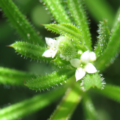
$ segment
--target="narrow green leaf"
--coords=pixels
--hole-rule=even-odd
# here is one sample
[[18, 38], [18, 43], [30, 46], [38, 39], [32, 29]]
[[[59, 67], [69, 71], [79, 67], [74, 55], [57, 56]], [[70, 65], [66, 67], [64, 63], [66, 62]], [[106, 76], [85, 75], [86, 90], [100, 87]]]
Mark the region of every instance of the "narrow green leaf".
[[68, 16], [67, 15], [67, 14], [59, 0], [44, 0], [42, 1], [46, 3], [44, 4], [46, 4], [48, 8], [51, 12], [55, 19], [58, 23], [71, 23], [71, 22]]
[[62, 35], [70, 37], [71, 39], [75, 39], [81, 41], [79, 42], [83, 42], [83, 40], [81, 38], [81, 33], [79, 29], [75, 26], [71, 24], [61, 23], [63, 24], [47, 24], [44, 26], [50, 30], [52, 30], [52, 31]]
[[46, 49], [45, 48], [38, 45], [34, 45], [30, 43], [24, 42], [16, 42], [11, 45], [9, 46], [12, 47], [17, 51], [15, 52], [17, 52], [22, 55], [26, 57], [29, 57], [33, 59], [42, 60], [48, 60], [48, 58], [42, 57], [42, 55], [45, 51]]
[[59, 84], [59, 86], [65, 84], [67, 79], [69, 79], [72, 75], [73, 77], [74, 71], [71, 71], [67, 69], [62, 69], [56, 72], [54, 72], [50, 74], [38, 77], [35, 79], [31, 79], [26, 81], [25, 84], [28, 88], [35, 90], [43, 90], [53, 88], [58, 86]]
[[7, 16], [9, 20], [14, 26], [19, 34], [23, 37], [25, 41], [27, 41], [31, 43], [39, 44], [40, 45], [44, 45], [43, 42], [36, 32], [34, 30], [30, 24], [26, 19], [24, 15], [23, 15], [12, 1], [13, 0], [0, 0], [0, 6], [4, 12], [6, 16]]
[[120, 103], [120, 86], [110, 85], [106, 85], [104, 89], [102, 90], [96, 90], [97, 92], [111, 99]]
[[97, 57], [101, 56], [105, 49], [106, 49], [110, 36], [110, 31], [107, 25], [107, 21], [105, 20], [101, 22], [100, 21], [98, 32], [99, 36], [98, 37], [97, 46], [95, 48], [95, 52]]
[[83, 107], [85, 115], [86, 120], [98, 120], [97, 114], [94, 106], [91, 99], [90, 98], [87, 94], [84, 94], [83, 98], [83, 102], [81, 103], [83, 103]]
[[115, 13], [113, 9], [106, 0], [84, 0], [84, 2], [85, 2], [88, 9], [91, 14], [96, 20], [97, 21], [102, 21], [103, 19], [107, 19], [108, 20], [108, 24], [111, 28], [112, 27], [115, 15]]
[[20, 71], [7, 68], [0, 67], [0, 85], [2, 82], [2, 84], [17, 85], [22, 85], [23, 86], [24, 85], [24, 81], [27, 80], [32, 79], [30, 78], [35, 78], [37, 77], [33, 74], [32, 74], [25, 72]]
[[15, 120], [19, 119], [19, 118], [32, 113], [45, 107], [53, 102], [61, 96], [65, 91], [65, 89], [61, 88], [63, 89], [58, 89], [54, 91], [49, 92], [44, 94], [38, 95], [34, 97], [23, 101], [12, 105], [8, 107], [4, 108], [0, 110], [0, 120]]
[[103, 85], [102, 83], [102, 79], [98, 73], [93, 73], [95, 74], [88, 74], [85, 76], [83, 81], [82, 82], [82, 86], [80, 87], [82, 87], [86, 90], [88, 90], [92, 87], [97, 87], [98, 89], [102, 89]]
[[61, 23], [63, 24], [48, 24], [44, 26], [50, 30], [52, 30], [52, 31], [62, 35], [65, 36], [69, 37], [72, 41], [74, 43], [72, 44], [77, 44], [77, 47], [79, 44], [79, 48], [83, 48], [87, 50], [87, 47], [84, 40], [83, 40], [81, 36], [82, 36], [81, 32], [80, 31], [77, 27], [72, 24]]
[[78, 87], [77, 85], [73, 85], [73, 86], [67, 89], [66, 93], [63, 98], [61, 102], [60, 103], [57, 108], [51, 116], [49, 120], [68, 120], [71, 116], [79, 102], [81, 101], [82, 95], [83, 94], [78, 84]]
[[42, 55], [45, 51], [47, 49], [38, 45], [34, 45], [30, 43], [24, 42], [16, 42], [14, 43], [13, 44], [8, 46], [9, 47], [13, 47], [16, 51], [17, 53], [21, 54], [21, 57], [28, 57], [32, 59], [40, 60], [41, 62], [41, 60], [47, 62], [48, 64], [48, 62], [53, 65], [57, 67], [65, 67], [69, 66], [69, 62], [61, 59], [57, 56], [54, 60], [51, 58], [47, 58], [42, 56]]
[[97, 59], [96, 64], [97, 69], [101, 71], [103, 71], [106, 67], [110, 65], [111, 62], [112, 64], [115, 58], [117, 53], [118, 53], [120, 46], [120, 34], [119, 36], [120, 30], [120, 15], [118, 18], [118, 21], [115, 27], [114, 28], [109, 41], [107, 47], [101, 56]]
[[76, 24], [79, 28], [82, 36], [81, 36], [83, 40], [85, 43], [85, 44], [90, 51], [92, 49], [91, 46], [92, 48], [91, 43], [91, 37], [90, 33], [87, 19], [86, 14], [82, 5], [82, 1], [80, 0], [67, 0], [68, 5], [72, 16]]

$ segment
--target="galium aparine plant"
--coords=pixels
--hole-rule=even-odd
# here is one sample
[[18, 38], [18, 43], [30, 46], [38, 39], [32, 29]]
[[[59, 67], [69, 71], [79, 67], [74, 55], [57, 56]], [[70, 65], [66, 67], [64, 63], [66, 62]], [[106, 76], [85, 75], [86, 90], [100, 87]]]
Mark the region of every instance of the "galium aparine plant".
[[[47, 30], [57, 34], [59, 36], [52, 38], [49, 36], [45, 36], [45, 43], [42, 38], [42, 37], [37, 34], [26, 18], [20, 11], [17, 7], [12, 0], [0, 0], [0, 6], [3, 12], [19, 34], [22, 38], [22, 41], [17, 41], [7, 46], [13, 48], [17, 53], [27, 58], [29, 58], [42, 61], [42, 62], [47, 63], [54, 67], [54, 71], [51, 73], [43, 75], [38, 75], [2, 67], [0, 67], [0, 83], [3, 84], [18, 86], [23, 86], [28, 88], [31, 90], [35, 90], [40, 91], [38, 95], [7, 107], [0, 109], [0, 120], [13, 120], [18, 119], [32, 113], [45, 107], [55, 101], [63, 95], [64, 96], [58, 106], [48, 118], [50, 120], [61, 120], [76, 119], [74, 116], [75, 112], [74, 112], [79, 104], [82, 104], [85, 119], [94, 120], [100, 120], [99, 116], [96, 110], [91, 98], [92, 98], [91, 94], [101, 94], [120, 103], [120, 99], [119, 95], [120, 91], [120, 87], [115, 85], [111, 85], [109, 81], [105, 82], [106, 78], [100, 74], [111, 64], [111, 59], [113, 60], [118, 52], [120, 47], [120, 38], [119, 34], [120, 30], [120, 21], [119, 10], [114, 24], [112, 20], [104, 20], [99, 22], [97, 42], [93, 46], [91, 35], [89, 28], [88, 21], [84, 7], [86, 4], [90, 10], [91, 14], [95, 14], [96, 20], [98, 15], [97, 10], [91, 12], [92, 6], [99, 5], [101, 10], [103, 7], [107, 14], [111, 14], [105, 5], [101, 7], [103, 0], [98, 2], [102, 3], [98, 4], [97, 1], [92, 2], [80, 0], [45, 0], [41, 1], [47, 8], [49, 10], [56, 21], [55, 23], [43, 24], [43, 25]], [[103, 11], [99, 14], [104, 16]], [[80, 117], [78, 119], [80, 119], [81, 115], [77, 115]], [[85, 2], [85, 5], [83, 3]]]

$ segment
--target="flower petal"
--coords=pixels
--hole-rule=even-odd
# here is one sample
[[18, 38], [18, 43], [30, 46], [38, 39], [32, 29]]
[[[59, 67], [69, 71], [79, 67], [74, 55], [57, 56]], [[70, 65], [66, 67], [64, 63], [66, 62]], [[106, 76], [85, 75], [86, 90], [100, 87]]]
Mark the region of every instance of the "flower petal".
[[93, 64], [92, 63], [88, 63], [85, 67], [85, 71], [89, 73], [93, 73], [97, 72], [97, 70]]
[[80, 58], [82, 62], [87, 63], [88, 63], [90, 59], [89, 60], [90, 56], [89, 58], [90, 54], [89, 51], [84, 52], [81, 56], [81, 58]]
[[90, 61], [95, 61], [96, 59], [96, 54], [94, 52], [90, 52], [90, 56], [88, 57], [90, 57]]
[[70, 62], [73, 67], [78, 68], [80, 65], [80, 60], [76, 58], [75, 59], [71, 59]]
[[45, 37], [46, 44], [51, 48], [52, 48], [56, 47], [57, 43], [57, 41], [51, 38]]
[[84, 69], [80, 68], [78, 68], [75, 73], [76, 81], [77, 81], [81, 79], [85, 76], [85, 72], [86, 73]]
[[45, 51], [42, 55], [42, 56], [47, 57], [53, 57], [54, 55], [52, 54], [55, 54], [53, 50], [49, 49]]
[[52, 58], [54, 58], [57, 52], [57, 50], [53, 51], [52, 52]]

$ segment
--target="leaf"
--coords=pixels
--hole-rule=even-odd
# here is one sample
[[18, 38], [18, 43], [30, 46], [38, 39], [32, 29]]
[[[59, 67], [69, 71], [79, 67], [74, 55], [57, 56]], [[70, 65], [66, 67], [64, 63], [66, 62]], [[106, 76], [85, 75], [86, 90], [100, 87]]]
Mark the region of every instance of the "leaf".
[[67, 3], [72, 16], [76, 24], [79, 28], [81, 35], [81, 39], [85, 42], [85, 46], [86, 45], [88, 50], [91, 50], [92, 49], [91, 46], [92, 48], [91, 43], [91, 37], [90, 33], [87, 19], [86, 14], [82, 5], [82, 1], [80, 0], [67, 0]]
[[43, 0], [45, 4], [46, 4], [48, 8], [51, 12], [53, 15], [55, 19], [58, 23], [71, 23], [71, 22], [68, 16], [67, 15], [67, 14], [59, 0]]
[[8, 17], [9, 21], [13, 24], [17, 31], [24, 39], [26, 41], [33, 44], [33, 43], [41, 45], [41, 46], [44, 45], [44, 44], [42, 40], [35, 31], [30, 24], [26, 19], [24, 15], [23, 15], [12, 1], [13, 0], [0, 0], [0, 6], [4, 12], [7, 17]]
[[97, 69], [101, 71], [102, 71], [112, 63], [113, 63], [114, 60], [117, 53], [118, 53], [120, 46], [120, 34], [119, 36], [120, 30], [120, 15], [118, 18], [118, 21], [115, 27], [114, 28], [109, 41], [107, 47], [101, 56], [97, 59], [96, 64]]
[[67, 36], [73, 39], [80, 40], [81, 36], [81, 33], [79, 29], [73, 25], [71, 24], [61, 23], [63, 24], [46, 24], [45, 27], [48, 28], [48, 29], [53, 31], [54, 32], [58, 33], [59, 34], [63, 34], [61, 35]]
[[20, 102], [12, 105], [8, 107], [4, 108], [0, 110], [0, 120], [15, 120], [19, 119], [19, 118], [32, 113], [45, 107], [53, 102], [61, 96], [65, 91], [65, 90], [63, 87], [62, 89], [58, 89], [54, 91], [49, 92], [44, 94], [38, 95], [26, 100]]
[[83, 92], [82, 94], [82, 92], [79, 86], [80, 85], [76, 86], [78, 85], [72, 85], [72, 87], [68, 88], [63, 98], [58, 106], [54, 112], [51, 116], [49, 120], [68, 120], [71, 116], [76, 107], [81, 100]]
[[87, 94], [88, 93], [84, 94], [83, 98], [83, 102], [81, 103], [83, 103], [83, 107], [86, 120], [98, 120], [98, 117], [94, 106], [91, 99], [90, 98]]
[[42, 55], [45, 51], [46, 49], [45, 48], [38, 45], [30, 44], [32, 43], [22, 42], [17, 42], [13, 43], [14, 44], [7, 46], [9, 47], [13, 47], [16, 51], [17, 52], [22, 55], [26, 57], [29, 57], [33, 59], [42, 60], [47, 60], [49, 59], [42, 56]]
[[81, 86], [82, 84], [82, 87], [86, 90], [88, 90], [92, 87], [97, 87], [98, 89], [102, 89], [104, 87], [102, 81], [102, 79], [98, 73], [93, 73], [95, 74], [88, 74], [84, 77], [84, 81], [83, 79]]
[[61, 69], [61, 70], [54, 72], [50, 74], [38, 77], [36, 79], [32, 79], [28, 80], [25, 82], [25, 86], [26, 86], [31, 89], [34, 90], [43, 90], [47, 89], [48, 91], [48, 89], [56, 87], [62, 85], [66, 83], [66, 79], [67, 80], [72, 76], [73, 76], [74, 73], [75, 72], [67, 69]]
[[13, 47], [16, 51], [17, 53], [21, 54], [21, 57], [28, 57], [32, 59], [40, 60], [41, 62], [41, 60], [51, 64], [57, 67], [66, 67], [68, 66], [69, 68], [69, 62], [64, 60], [63, 60], [57, 56], [55, 59], [43, 57], [42, 55], [46, 50], [47, 49], [38, 45], [31, 44], [26, 42], [16, 42], [11, 45], [8, 45], [8, 47]]
[[87, 47], [84, 41], [81, 36], [82, 36], [82, 35], [80, 31], [77, 27], [72, 24], [69, 24], [64, 23], [60, 24], [47, 24], [44, 26], [50, 30], [52, 30], [52, 31], [62, 35], [71, 38], [69, 39], [73, 39], [72, 40], [73, 45], [76, 44], [74, 45], [78, 47], [79, 44], [79, 50], [81, 48], [87, 50]]
[[17, 85], [22, 85], [23, 86], [24, 85], [24, 81], [27, 80], [31, 79], [32, 78], [36, 78], [36, 75], [25, 72], [20, 71], [7, 68], [1, 67], [0, 68], [0, 85], [2, 82], [2, 84]]
[[107, 21], [105, 20], [103, 21], [101, 21], [99, 25], [98, 34], [99, 34], [97, 44], [95, 48], [95, 52], [97, 57], [101, 56], [105, 49], [106, 49], [110, 36], [110, 31], [107, 25]]
[[110, 85], [106, 85], [104, 89], [102, 90], [96, 90], [96, 92], [97, 92], [115, 101], [120, 103], [120, 86]]

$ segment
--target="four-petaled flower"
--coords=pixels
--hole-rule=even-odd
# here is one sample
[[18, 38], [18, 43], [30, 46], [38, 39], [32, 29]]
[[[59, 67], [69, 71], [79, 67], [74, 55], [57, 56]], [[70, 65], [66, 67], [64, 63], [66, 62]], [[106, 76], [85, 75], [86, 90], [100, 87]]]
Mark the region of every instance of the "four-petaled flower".
[[97, 70], [93, 64], [91, 62], [96, 60], [96, 56], [94, 52], [85, 51], [81, 56], [80, 59], [74, 58], [76, 59], [71, 59], [70, 62], [73, 67], [77, 68], [76, 72], [75, 73], [76, 81], [80, 80], [81, 79], [85, 76], [86, 72], [89, 73], [93, 73], [97, 72]]
[[54, 58], [57, 52], [58, 48], [58, 41], [51, 38], [45, 37], [45, 40], [47, 45], [49, 49], [45, 51], [45, 52], [41, 55], [45, 57], [50, 57]]

